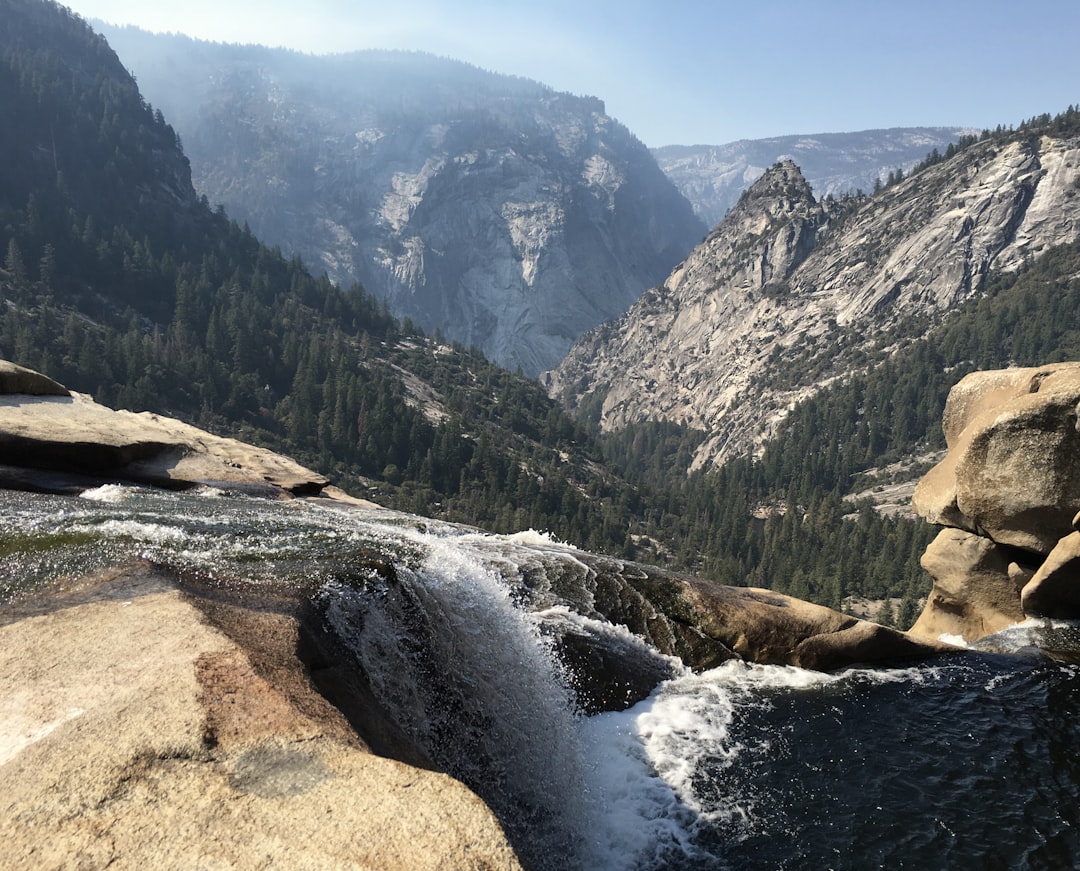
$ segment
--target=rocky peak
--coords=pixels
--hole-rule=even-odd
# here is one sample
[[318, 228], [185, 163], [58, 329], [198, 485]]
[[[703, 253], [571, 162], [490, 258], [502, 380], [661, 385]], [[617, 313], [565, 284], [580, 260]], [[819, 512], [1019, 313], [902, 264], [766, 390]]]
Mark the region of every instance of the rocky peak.
[[623, 317], [582, 339], [545, 382], [553, 394], [572, 408], [583, 402], [600, 410], [600, 426], [611, 431], [641, 421], [664, 420], [703, 430], [707, 435], [695, 459], [699, 467], [760, 446], [795, 404], [864, 362], [879, 336], [913, 316], [936, 317], [979, 291], [992, 268], [1014, 269], [1027, 259], [1080, 236], [1080, 136], [1049, 135], [990, 138], [913, 174], [873, 196], [815, 202], [803, 177], [789, 161], [773, 166], [657, 290], [648, 293]]
[[785, 136], [754, 140], [742, 140], [721, 145], [668, 146], [652, 150], [662, 169], [692, 204], [697, 214], [712, 228], [735, 204], [744, 190], [779, 159], [790, 159], [798, 164], [819, 198], [844, 196], [857, 190], [872, 191], [876, 183], [898, 168], [908, 173], [934, 149], [941, 153], [963, 136], [979, 132], [964, 128], [919, 127]]
[[706, 255], [711, 260], [720, 255], [739, 262], [744, 279], [741, 287], [760, 289], [772, 283], [785, 280], [814, 247], [818, 229], [824, 221], [825, 213], [798, 167], [791, 160], [783, 160], [771, 167], [746, 192], [729, 214], [711, 233], [704, 245]]

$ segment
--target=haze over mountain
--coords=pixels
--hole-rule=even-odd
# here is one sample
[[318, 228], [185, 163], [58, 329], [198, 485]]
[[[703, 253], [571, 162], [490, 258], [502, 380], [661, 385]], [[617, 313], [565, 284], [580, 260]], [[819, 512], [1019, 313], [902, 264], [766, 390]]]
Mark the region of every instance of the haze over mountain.
[[1034, 257], [1080, 237], [1080, 142], [1074, 109], [1055, 119], [1040, 117], [1015, 132], [1003, 131], [977, 142], [972, 137], [910, 176], [871, 197], [817, 200], [798, 167], [789, 160], [772, 167], [662, 286], [646, 293], [622, 318], [588, 333], [547, 381], [552, 393], [571, 405], [595, 411], [603, 428], [615, 431], [641, 421], [670, 421], [707, 434], [696, 455], [697, 465], [719, 463], [749, 449], [758, 450], [797, 403], [925, 333], [926, 328], [981, 291], [991, 269], [1015, 270]]
[[796, 163], [817, 197], [839, 196], [861, 190], [868, 193], [898, 169], [906, 173], [935, 149], [944, 152], [949, 144], [978, 131], [962, 128], [916, 127], [785, 136], [756, 140], [741, 140], [721, 145], [674, 145], [651, 149], [661, 168], [693, 205], [696, 213], [710, 228], [720, 221], [746, 188], [760, 177], [768, 167], [783, 159], [790, 159]]
[[413, 53], [371, 52], [319, 57], [257, 47], [224, 46], [123, 28], [102, 28], [152, 104], [161, 107], [182, 136], [197, 189], [268, 242], [294, 253], [344, 287], [358, 280], [369, 291], [390, 301], [392, 312], [481, 350], [502, 364], [534, 375], [556, 364], [583, 330], [622, 313], [646, 287], [658, 283], [706, 231], [641, 142], [606, 113], [600, 100], [557, 93], [534, 81], [491, 74], [461, 63]]

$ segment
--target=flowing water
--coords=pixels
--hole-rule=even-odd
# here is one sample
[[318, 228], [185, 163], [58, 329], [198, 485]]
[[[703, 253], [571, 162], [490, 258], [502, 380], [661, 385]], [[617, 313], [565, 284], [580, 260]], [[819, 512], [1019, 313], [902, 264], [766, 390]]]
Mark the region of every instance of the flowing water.
[[[164, 566], [206, 590], [243, 585], [248, 592], [300, 591], [313, 600], [398, 725], [427, 757], [474, 788], [498, 814], [520, 854], [532, 868], [640, 869], [905, 868], [1071, 868], [1080, 863], [1080, 668], [1039, 656], [977, 652], [897, 668], [823, 673], [733, 663], [696, 675], [650, 649], [624, 629], [590, 617], [590, 571], [585, 555], [536, 533], [499, 537], [385, 511], [356, 511], [224, 496], [162, 493], [107, 486], [76, 499], [0, 492], [0, 600], [34, 587], [140, 557]], [[585, 716], [578, 705], [575, 671], [560, 659], [558, 639], [568, 633], [590, 637], [593, 648], [652, 669], [661, 683], [651, 695], [626, 710]], [[1030, 627], [1005, 632], [997, 645], [1007, 650], [1076, 648], [1074, 626]]]

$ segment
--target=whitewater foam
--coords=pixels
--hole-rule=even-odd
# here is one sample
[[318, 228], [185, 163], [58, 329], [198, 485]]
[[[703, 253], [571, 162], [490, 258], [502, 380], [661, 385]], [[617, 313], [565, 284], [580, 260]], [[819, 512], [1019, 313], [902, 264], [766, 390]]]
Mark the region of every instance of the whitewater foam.
[[116, 504], [122, 503], [137, 492], [136, 488], [117, 484], [105, 484], [79, 493], [79, 498], [103, 503]]

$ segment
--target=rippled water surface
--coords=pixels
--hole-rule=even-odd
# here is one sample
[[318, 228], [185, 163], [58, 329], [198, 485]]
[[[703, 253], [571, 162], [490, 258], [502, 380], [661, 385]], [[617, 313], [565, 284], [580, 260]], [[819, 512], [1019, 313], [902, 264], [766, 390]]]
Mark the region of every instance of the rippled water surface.
[[[679, 669], [651, 697], [626, 711], [586, 717], [578, 713], [550, 640], [552, 626], [586, 628], [622, 651], [641, 644], [618, 627], [602, 626], [575, 611], [589, 608], [588, 572], [574, 550], [535, 533], [497, 537], [388, 512], [331, 510], [302, 503], [158, 493], [105, 486], [78, 499], [0, 492], [0, 600], [53, 580], [140, 556], [199, 578], [200, 583], [304, 588], [324, 598], [328, 617], [403, 728], [442, 766], [467, 781], [494, 807], [532, 867], [553, 869], [1070, 868], [1080, 865], [1080, 703], [1080, 670], [1039, 657], [969, 652], [905, 667], [823, 675], [790, 668], [730, 664], [699, 675]], [[394, 564], [394, 574], [358, 580], [349, 570], [361, 554], [375, 553]], [[1032, 630], [1018, 630], [1001, 643], [1016, 650], [1032, 643]], [[1073, 644], [1074, 626], [1054, 627], [1055, 646]]]

